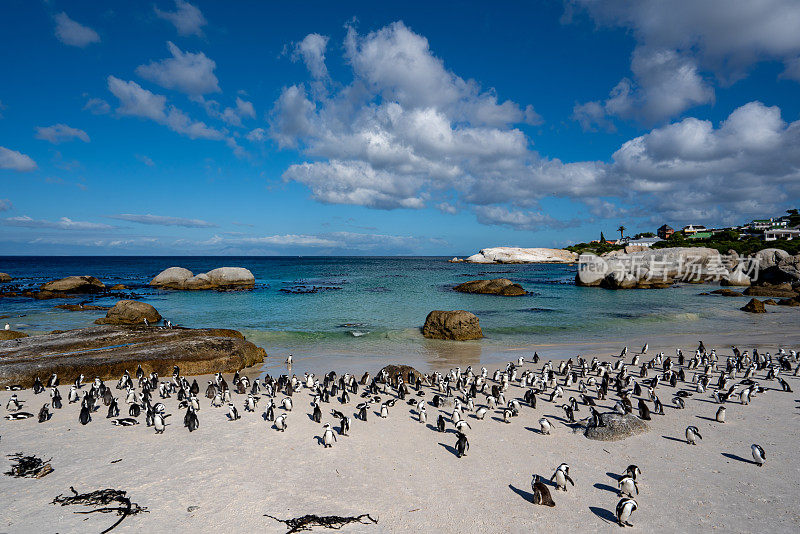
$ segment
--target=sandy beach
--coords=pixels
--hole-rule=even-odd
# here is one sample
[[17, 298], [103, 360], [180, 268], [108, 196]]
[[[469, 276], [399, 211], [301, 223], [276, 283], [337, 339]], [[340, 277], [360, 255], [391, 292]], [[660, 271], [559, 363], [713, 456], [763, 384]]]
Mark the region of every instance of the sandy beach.
[[[800, 469], [793, 458], [799, 421], [797, 393], [782, 392], [776, 380], [764, 380], [764, 370], [755, 377], [766, 390], [745, 406], [734, 400], [727, 402], [727, 420], [723, 425], [713, 419], [718, 407], [709, 391], [686, 398], [686, 410], [675, 409], [670, 401], [677, 390], [695, 391], [695, 384], [679, 382], [676, 390], [663, 383], [657, 388], [666, 415], [653, 415], [648, 433], [613, 442], [591, 441], [569, 425], [560, 406], [571, 396], [578, 397], [577, 384], [565, 389], [564, 398], [548, 403], [549, 394], [540, 395], [536, 410], [522, 403], [521, 414], [506, 425], [500, 412], [490, 410], [482, 421], [467, 413], [469, 452], [460, 459], [455, 453], [456, 436], [448, 410], [431, 407], [432, 389], [424, 387], [429, 424], [418, 423], [415, 408], [399, 400], [383, 420], [374, 403], [365, 423], [355, 418], [357, 395], [344, 408], [336, 398], [323, 405], [323, 420], [337, 428], [337, 440], [331, 449], [319, 444], [322, 425], [312, 421], [309, 389], [296, 392], [286, 432], [279, 432], [263, 419], [264, 397], [253, 414], [243, 411], [244, 395], [232, 394], [242, 419], [229, 422], [226, 407], [212, 408], [201, 393], [200, 428], [191, 434], [182, 426], [183, 414], [174, 397], [165, 400], [168, 426], [162, 435], [142, 424], [127, 428], [112, 426], [102, 405], [86, 427], [78, 423], [79, 404], [66, 404], [48, 422], [0, 420], [0, 454], [21, 452], [52, 460], [54, 471], [42, 479], [0, 477], [0, 492], [7, 497], [0, 513], [0, 532], [101, 532], [117, 520], [114, 514], [75, 515], [76, 508], [50, 504], [57, 495], [106, 488], [122, 489], [148, 512], [126, 518], [114, 531], [184, 532], [217, 528], [286, 532], [289, 528], [263, 514], [289, 519], [307, 514], [351, 516], [369, 513], [378, 524], [344, 526], [346, 532], [610, 532], [620, 530], [613, 513], [618, 500], [616, 478], [630, 463], [640, 466], [638, 506], [631, 519], [635, 529], [655, 532], [718, 531], [731, 532], [796, 532], [800, 521], [796, 506]], [[531, 503], [531, 479], [534, 472], [548, 480], [561, 462], [568, 462], [575, 485], [564, 492], [551, 487], [555, 509]], [[705, 345], [716, 349], [721, 361], [731, 354], [730, 344], [752, 351], [749, 341], [720, 336]], [[662, 351], [670, 357], [678, 347], [691, 356], [697, 344], [686, 339], [668, 346], [651, 343], [646, 359]], [[48, 393], [18, 392], [24, 411], [37, 413]], [[350, 434], [341, 437], [330, 409], [341, 410], [354, 417]], [[760, 443], [768, 457], [762, 468], [751, 462], [750, 444]], [[696, 447], [686, 444], [684, 432], [687, 425], [697, 426], [703, 438]], [[544, 416], [554, 424], [551, 436], [540, 434], [538, 420]], [[785, 349], [798, 348], [798, 339], [791, 333], [779, 339]], [[776, 354], [779, 346], [754, 339], [760, 351]], [[522, 399], [525, 390], [512, 383], [505, 397]], [[547, 351], [540, 351], [541, 362], [522, 366], [538, 372], [549, 358]], [[615, 393], [597, 404], [601, 412], [613, 409]], [[441, 412], [447, 421], [446, 433], [437, 432], [435, 422]], [[787, 372], [782, 375], [797, 392], [800, 381]], [[581, 403], [576, 419], [589, 416], [588, 408]], [[601, 361], [615, 361], [602, 346]], [[12, 392], [0, 392], [4, 407]], [[196, 377], [203, 390], [209, 377]], [[583, 348], [574, 348], [587, 358], [593, 356]], [[479, 394], [476, 405], [485, 404], [485, 396]], [[258, 377], [257, 368], [244, 373]], [[121, 398], [122, 417], [128, 410]]]

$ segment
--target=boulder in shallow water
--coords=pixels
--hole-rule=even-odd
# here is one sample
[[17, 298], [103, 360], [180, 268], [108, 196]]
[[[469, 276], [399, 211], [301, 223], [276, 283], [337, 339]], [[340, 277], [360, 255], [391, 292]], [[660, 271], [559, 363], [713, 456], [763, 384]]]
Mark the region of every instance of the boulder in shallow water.
[[181, 289], [184, 282], [194, 276], [191, 270], [180, 267], [171, 267], [164, 270], [153, 278], [150, 283], [151, 286], [173, 289]]
[[721, 279], [720, 284], [723, 286], [750, 286], [751, 282], [750, 278], [742, 269], [737, 267], [726, 276]]
[[616, 441], [647, 432], [650, 429], [646, 422], [632, 414], [623, 415], [613, 412], [600, 414], [600, 418], [605, 426], [591, 427], [587, 428], [584, 433], [585, 437], [595, 440], [604, 441]]
[[151, 305], [143, 302], [132, 300], [121, 300], [112, 308], [107, 313], [106, 318], [100, 318], [95, 321], [96, 324], [129, 325], [143, 324], [145, 319], [152, 324], [159, 322], [162, 318], [158, 311]]
[[722, 288], [720, 289], [714, 290], [709, 293], [716, 294], [728, 297], [739, 297], [743, 296], [743, 294], [734, 290], [726, 288]]
[[0, 283], [4, 283], [12, 281], [12, 277], [9, 274], [0, 272]]
[[779, 298], [792, 298], [797, 296], [797, 292], [795, 292], [790, 284], [786, 283], [785, 284], [757, 286], [752, 286], [746, 289], [743, 294], [749, 296], [776, 297]]
[[422, 331], [424, 337], [432, 339], [457, 340], [459, 341], [479, 339], [483, 337], [478, 318], [473, 314], [467, 311], [461, 310], [446, 311], [436, 310], [429, 313], [424, 324]]
[[515, 283], [507, 279], [500, 279], [467, 281], [454, 287], [455, 291], [466, 293], [472, 293], [498, 295], [505, 296], [522, 296], [527, 294], [521, 285]]
[[766, 311], [765, 306], [764, 308], [764, 303], [754, 298], [753, 298], [740, 310], [752, 313], [765, 313]]
[[52, 293], [95, 293], [100, 292], [105, 289], [105, 285], [96, 277], [83, 275], [85, 276], [71, 276], [60, 279], [47, 282], [40, 286], [41, 291]]
[[214, 285], [206, 273], [201, 273], [186, 280], [181, 287], [181, 289], [192, 290], [200, 290], [213, 289]]
[[215, 288], [225, 289], [252, 288], [256, 282], [254, 276], [248, 269], [240, 267], [222, 267], [210, 271], [206, 273], [211, 281]]

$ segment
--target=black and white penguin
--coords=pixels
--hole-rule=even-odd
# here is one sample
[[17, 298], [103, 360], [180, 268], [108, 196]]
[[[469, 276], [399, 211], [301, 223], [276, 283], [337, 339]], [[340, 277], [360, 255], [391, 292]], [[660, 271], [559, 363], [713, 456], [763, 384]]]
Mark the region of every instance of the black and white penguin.
[[679, 409], [684, 409], [685, 407], [685, 403], [683, 399], [684, 398], [679, 397], [675, 396], [677, 397], [673, 397], [672, 402], [678, 410]]
[[720, 423], [725, 423], [726, 410], [725, 406], [720, 406], [716, 413], [715, 418], [716, 421]]
[[368, 412], [370, 405], [369, 401], [365, 403], [361, 403], [355, 407], [359, 410], [358, 412], [358, 416], [361, 420], [366, 422], [367, 420]]
[[533, 493], [533, 497], [532, 500], [534, 504], [543, 505], [551, 507], [555, 507], [555, 503], [547, 487], [540, 479], [539, 475], [535, 474], [534, 473], [531, 485]]
[[634, 479], [635, 480], [637, 480], [637, 477], [641, 475], [641, 471], [639, 467], [634, 464], [632, 464], [627, 467], [625, 474], [622, 476], [628, 476]]
[[544, 417], [539, 420], [540, 428], [540, 430], [542, 434], [549, 435], [552, 427], [551, 423]]
[[337, 440], [337, 439], [331, 427], [330, 423], [325, 423], [323, 427], [324, 428], [323, 432], [322, 441], [324, 448], [332, 447], [332, 443]]
[[275, 417], [274, 412], [274, 406], [275, 408], [274, 402], [271, 398], [266, 408], [264, 413], [264, 417], [265, 421], [274, 421]]
[[7, 403], [6, 408], [9, 411], [17, 411], [21, 409], [21, 405], [16, 394], [12, 394]]
[[199, 428], [199, 420], [195, 410], [192, 406], [188, 406], [187, 411], [184, 417], [184, 425], [191, 433]]
[[228, 416], [229, 420], [234, 421], [239, 419], [240, 417], [239, 413], [237, 409], [233, 403], [229, 403], [229, 407]]
[[62, 409], [62, 398], [60, 393], [56, 386], [51, 389], [52, 407], [55, 409]]
[[107, 418], [114, 418], [119, 416], [119, 409], [116, 397], [112, 399], [108, 406]]
[[455, 446], [457, 453], [458, 459], [466, 455], [466, 453], [469, 449], [469, 443], [466, 434], [457, 431], [457, 441]]
[[687, 443], [691, 445], [696, 445], [696, 439], [702, 439], [698, 429], [694, 426], [688, 426], [685, 431]]
[[293, 405], [291, 397], [285, 397], [282, 402], [282, 406], [285, 411], [290, 412], [292, 411], [292, 405]]
[[5, 416], [5, 419], [10, 420], [21, 420], [33, 417], [33, 414], [28, 412], [16, 412]]
[[53, 373], [48, 381], [48, 387], [52, 388], [57, 386], [59, 385], [59, 381], [58, 377], [56, 373]]
[[278, 431], [284, 432], [288, 425], [287, 422], [287, 414], [281, 414], [275, 419], [274, 426]]
[[623, 498], [618, 502], [616, 509], [616, 515], [619, 525], [623, 527], [628, 526], [634, 526], [628, 521], [631, 515], [638, 507], [638, 503], [632, 498]]
[[444, 416], [440, 414], [437, 419], [437, 430], [440, 432], [445, 432], [445, 421]]
[[314, 406], [312, 416], [312, 420], [317, 423], [321, 423], [322, 413], [320, 408], [318, 404], [314, 403]]
[[48, 421], [50, 419], [51, 415], [48, 408], [49, 404], [45, 403], [39, 412], [38, 417], [38, 422], [41, 423]]
[[165, 420], [168, 415], [160, 413], [161, 412], [156, 412], [153, 416], [153, 424], [156, 434], [163, 434], [166, 425]]
[[650, 411], [645, 401], [641, 397], [638, 401], [638, 405], [639, 415], [640, 419], [645, 420], [651, 420]]
[[88, 424], [91, 420], [91, 413], [89, 405], [84, 404], [81, 408], [79, 416], [79, 422], [83, 425]]
[[138, 404], [131, 404], [129, 408], [129, 415], [133, 417], [139, 417], [139, 416], [141, 412], [141, 406]]
[[619, 491], [619, 496], [627, 495], [629, 497], [634, 497], [634, 492], [638, 495], [639, 491], [638, 486], [635, 479], [630, 476], [626, 475], [621, 477], [618, 483]]
[[422, 424], [425, 424], [427, 420], [427, 415], [424, 404], [423, 406], [419, 407], [418, 408], [418, 422]]
[[566, 493], [567, 489], [566, 481], [574, 486], [574, 482], [569, 475], [569, 467], [567, 463], [562, 463], [556, 470], [551, 478], [551, 482], [555, 480], [556, 485], [556, 489], [563, 489]]
[[752, 444], [751, 449], [752, 455], [756, 464], [762, 466], [766, 458], [765, 452], [763, 448], [757, 444]]
[[139, 424], [139, 423], [136, 419], [132, 418], [123, 418], [119, 419], [116, 419], [111, 422], [115, 426], [133, 426]]

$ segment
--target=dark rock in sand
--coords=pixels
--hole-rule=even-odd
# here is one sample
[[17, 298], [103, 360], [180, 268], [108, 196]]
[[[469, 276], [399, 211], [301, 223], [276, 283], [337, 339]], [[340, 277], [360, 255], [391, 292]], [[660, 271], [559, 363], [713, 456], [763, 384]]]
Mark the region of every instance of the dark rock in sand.
[[403, 365], [386, 365], [379, 373], [379, 377], [385, 370], [388, 374], [390, 382], [393, 386], [396, 386], [396, 378], [398, 374], [402, 375], [402, 379], [406, 384], [410, 384], [409, 376], [409, 372], [413, 372], [416, 377], [422, 377], [422, 374], [411, 366]]
[[40, 286], [41, 292], [64, 293], [97, 293], [105, 290], [105, 285], [98, 279], [92, 276], [71, 276], [45, 283]]
[[12, 277], [9, 274], [0, 272], [0, 283], [6, 283], [12, 281]]
[[[29, 335], [23, 332], [16, 331], [10, 330], [0, 330], [0, 341], [12, 340], [22, 338], [29, 337]], [[2, 363], [2, 359], [0, 359], [0, 364]]]
[[70, 311], [107, 311], [111, 308], [107, 306], [90, 305], [76, 304], [62, 304], [60, 305], [56, 305], [55, 308]]
[[462, 310], [446, 311], [436, 310], [429, 313], [424, 324], [422, 331], [424, 337], [434, 339], [459, 340], [470, 340], [479, 339], [483, 337], [482, 331], [479, 324], [478, 318], [472, 313]]
[[467, 293], [471, 293], [488, 294], [506, 296], [522, 296], [527, 294], [521, 285], [514, 283], [508, 279], [500, 278], [501, 279], [483, 280], [475, 280], [462, 283], [454, 287], [455, 291]]
[[780, 305], [794, 307], [800, 306], [800, 300], [796, 299], [792, 299], [786, 298], [785, 299], [781, 299], [778, 303], [778, 305]]
[[772, 299], [767, 299], [761, 302], [765, 305], [779, 305], [777, 304], [779, 303]]
[[740, 310], [752, 313], [765, 313], [766, 311], [764, 305], [764, 303], [754, 298], [753, 298]]
[[613, 412], [600, 414], [600, 418], [605, 426], [594, 427], [590, 427], [585, 430], [584, 435], [590, 439], [602, 441], [616, 441], [647, 432], [650, 428], [645, 421], [632, 414], [621, 415]]
[[744, 295], [739, 292], [726, 288], [722, 288], [720, 289], [714, 290], [709, 293], [714, 294], [730, 297], [740, 297]]
[[159, 322], [162, 318], [156, 309], [151, 305], [143, 302], [131, 300], [121, 300], [115, 304], [115, 306], [109, 310], [105, 318], [100, 318], [95, 321], [96, 324], [109, 324], [120, 325], [127, 324], [131, 325], [138, 324], [143, 324], [145, 319], [152, 324]]
[[189, 375], [209, 374], [217, 371], [230, 373], [262, 362], [267, 352], [244, 339], [243, 335], [235, 330], [219, 329], [169, 329], [138, 326], [116, 326], [106, 325], [0, 342], [0, 387], [17, 383], [30, 387], [37, 376], [43, 380], [57, 372], [63, 383], [73, 382], [79, 375], [117, 380], [126, 369], [133, 374], [140, 364], [146, 373], [155, 372], [162, 376], [171, 376], [173, 365], [179, 365], [182, 374]]

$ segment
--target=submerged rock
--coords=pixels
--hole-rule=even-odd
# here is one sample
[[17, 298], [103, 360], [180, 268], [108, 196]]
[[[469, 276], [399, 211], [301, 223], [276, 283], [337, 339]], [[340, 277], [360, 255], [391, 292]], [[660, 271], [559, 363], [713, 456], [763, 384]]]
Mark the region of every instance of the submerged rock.
[[30, 336], [28, 334], [23, 332], [10, 330], [0, 330], [0, 341], [12, 340], [17, 339], [24, 338]]
[[766, 311], [764, 303], [754, 298], [753, 297], [746, 305], [740, 309], [747, 312], [754, 313], [765, 313]]
[[455, 291], [467, 293], [471, 293], [488, 294], [506, 296], [522, 296], [527, 294], [521, 285], [515, 283], [507, 279], [502, 279], [482, 280], [475, 280], [462, 283], [454, 287]]
[[722, 288], [720, 289], [714, 290], [709, 293], [716, 294], [728, 297], [739, 297], [743, 296], [743, 294], [734, 290], [726, 288]]
[[6, 283], [12, 281], [12, 277], [9, 274], [0, 272], [0, 283]]
[[219, 329], [165, 329], [140, 326], [117, 326], [105, 325], [81, 329], [35, 336], [0, 342], [0, 352], [3, 356], [0, 368], [0, 387], [17, 383], [30, 387], [37, 376], [44, 380], [53, 373], [57, 373], [64, 383], [72, 382], [81, 374], [90, 377], [98, 376], [103, 379], [118, 379], [126, 369], [133, 372], [140, 364], [146, 373], [155, 372], [162, 376], [171, 376], [173, 365], [179, 365], [182, 374], [189, 375], [209, 374], [216, 372], [233, 372], [263, 361], [266, 351], [245, 340], [243, 335], [235, 330]]
[[162, 318], [158, 311], [151, 305], [143, 302], [131, 300], [121, 300], [115, 304], [115, 306], [108, 311], [106, 317], [97, 319], [96, 324], [128, 325], [143, 324], [145, 319], [152, 324], [159, 322]]
[[482, 331], [479, 324], [478, 318], [473, 314], [467, 311], [462, 310], [446, 311], [436, 310], [429, 313], [424, 324], [422, 331], [424, 337], [434, 339], [457, 340], [459, 341], [479, 339], [483, 337]]
[[777, 297], [780, 298], [792, 298], [797, 296], [797, 292], [795, 292], [790, 284], [782, 284], [778, 285], [752, 286], [744, 290], [743, 294], [749, 296]]
[[585, 437], [593, 440], [606, 441], [617, 441], [649, 431], [649, 427], [645, 421], [632, 414], [623, 415], [613, 412], [600, 414], [600, 418], [604, 426], [592, 427], [587, 428], [584, 433]]
[[41, 292], [60, 293], [95, 293], [103, 291], [106, 287], [97, 277], [85, 276], [70, 276], [60, 279], [47, 282], [40, 286]]

